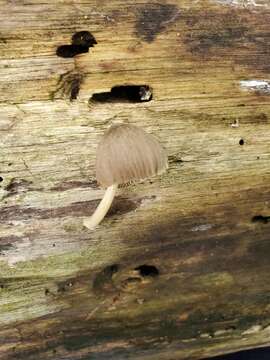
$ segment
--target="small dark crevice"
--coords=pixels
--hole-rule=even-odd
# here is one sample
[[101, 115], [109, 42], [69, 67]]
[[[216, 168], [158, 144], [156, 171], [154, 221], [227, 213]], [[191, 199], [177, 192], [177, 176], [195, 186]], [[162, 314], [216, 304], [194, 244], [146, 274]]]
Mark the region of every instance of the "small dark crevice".
[[78, 96], [83, 79], [83, 75], [78, 72], [71, 71], [63, 74], [60, 76], [55, 90], [50, 93], [50, 99], [53, 100], [56, 98], [69, 98], [70, 101], [76, 100]]
[[90, 100], [96, 102], [104, 103], [117, 102], [129, 102], [134, 103], [151, 101], [153, 97], [153, 92], [151, 87], [147, 85], [122, 85], [118, 86], [113, 86], [110, 92], [106, 92], [93, 94]]
[[5, 190], [9, 192], [11, 194], [16, 194], [20, 192], [24, 192], [30, 190], [30, 186], [33, 184], [32, 181], [30, 181], [23, 179], [16, 178], [12, 178], [5, 188]]
[[49, 295], [50, 292], [49, 289], [46, 288], [44, 292], [45, 296]]
[[57, 48], [56, 52], [57, 56], [65, 58], [71, 58], [79, 54], [86, 53], [90, 50], [88, 49], [95, 46], [97, 42], [94, 36], [88, 31], [82, 31], [75, 33], [72, 37], [72, 44], [70, 45], [62, 45]]
[[252, 222], [254, 222], [266, 224], [270, 222], [270, 216], [257, 215], [252, 217]]
[[112, 275], [119, 271], [119, 265], [115, 264], [108, 266], [104, 268], [103, 273], [103, 274], [107, 274], [105, 275], [112, 277]]
[[135, 270], [139, 272], [140, 276], [145, 277], [149, 276], [151, 277], [155, 277], [159, 275], [159, 271], [156, 267], [152, 265], [148, 265], [144, 264], [144, 265], [139, 266], [134, 269]]
[[113, 275], [119, 271], [119, 265], [115, 264], [107, 266], [101, 271], [102, 272], [97, 273], [94, 279], [93, 284], [93, 288], [94, 292], [99, 293], [105, 292], [109, 291], [114, 290], [113, 277]]
[[76, 100], [80, 90], [80, 86], [81, 80], [80, 78], [74, 78], [74, 79], [71, 84], [70, 97], [70, 101]]
[[242, 145], [240, 146], [244, 145], [244, 139], [240, 139], [239, 141], [239, 145]]
[[183, 161], [182, 158], [181, 159], [180, 154], [176, 154], [168, 156], [168, 159], [169, 163], [175, 163], [180, 164], [184, 163], [184, 159]]
[[181, 159], [175, 159], [171, 162], [176, 163], [182, 163], [185, 162]]
[[61, 282], [57, 284], [57, 292], [59, 293], [63, 293], [70, 289], [72, 286], [73, 288], [74, 282], [70, 280], [66, 280], [68, 281]]

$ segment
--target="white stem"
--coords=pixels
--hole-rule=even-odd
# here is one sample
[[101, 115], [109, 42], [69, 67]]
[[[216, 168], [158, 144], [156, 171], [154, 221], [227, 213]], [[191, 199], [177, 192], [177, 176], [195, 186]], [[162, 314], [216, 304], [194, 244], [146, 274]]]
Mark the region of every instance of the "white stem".
[[107, 213], [111, 205], [115, 195], [117, 188], [118, 184], [113, 184], [107, 188], [105, 193], [102, 199], [94, 213], [91, 217], [84, 219], [83, 224], [88, 228], [92, 230], [101, 222]]

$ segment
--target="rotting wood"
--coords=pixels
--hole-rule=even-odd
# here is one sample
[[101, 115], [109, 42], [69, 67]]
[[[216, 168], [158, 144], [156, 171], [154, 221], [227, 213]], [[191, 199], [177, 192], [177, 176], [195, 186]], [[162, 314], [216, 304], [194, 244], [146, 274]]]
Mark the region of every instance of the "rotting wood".
[[[269, 65], [270, 5], [268, 0], [251, 1], [247, 0], [182, 0], [165, 2], [127, 1], [76, 1], [34, 1], [2, 1], [0, 17], [0, 247], [0, 359], [7, 359], [169, 359], [196, 359], [251, 347], [269, 345], [270, 324], [269, 243], [270, 192]], [[96, 146], [102, 134], [113, 121], [122, 121], [137, 125], [154, 134], [168, 151], [171, 167], [166, 175], [120, 189], [111, 211], [97, 230], [92, 232], [82, 227], [82, 219], [92, 213], [103, 193], [95, 181], [94, 167]], [[151, 87], [153, 98], [149, 102], [109, 101], [93, 101], [93, 94], [109, 93], [115, 86], [142, 85]], [[55, 55], [60, 46], [71, 44], [73, 35], [81, 31], [89, 31], [98, 43], [88, 51], [69, 59]]]

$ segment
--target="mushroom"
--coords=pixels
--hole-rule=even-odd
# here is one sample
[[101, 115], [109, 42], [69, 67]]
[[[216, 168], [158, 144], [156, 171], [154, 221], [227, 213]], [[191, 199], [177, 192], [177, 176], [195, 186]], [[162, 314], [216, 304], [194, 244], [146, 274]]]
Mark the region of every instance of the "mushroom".
[[107, 188], [103, 198], [92, 216], [84, 220], [84, 224], [88, 229], [93, 229], [100, 223], [107, 213], [111, 205], [117, 189], [118, 185], [129, 183], [135, 180], [142, 180], [163, 173], [168, 167], [168, 162], [166, 153], [157, 140], [151, 135], [147, 133], [142, 129], [136, 126], [128, 124], [113, 124], [104, 135], [97, 149], [96, 170], [96, 177], [101, 186]]

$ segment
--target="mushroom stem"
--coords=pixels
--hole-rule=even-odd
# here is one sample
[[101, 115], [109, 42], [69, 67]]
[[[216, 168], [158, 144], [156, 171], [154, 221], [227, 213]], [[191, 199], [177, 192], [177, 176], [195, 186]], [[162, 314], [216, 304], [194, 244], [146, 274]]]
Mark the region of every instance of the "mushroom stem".
[[107, 188], [105, 193], [101, 201], [92, 216], [88, 218], [84, 219], [83, 223], [85, 227], [86, 227], [92, 230], [101, 222], [107, 213], [111, 205], [115, 195], [118, 186], [117, 184], [113, 184]]

